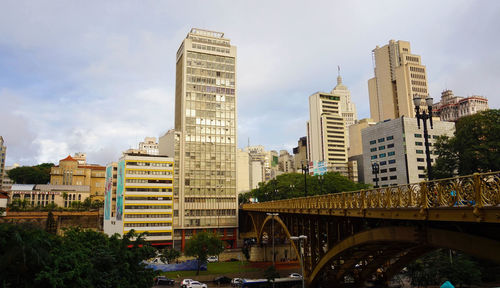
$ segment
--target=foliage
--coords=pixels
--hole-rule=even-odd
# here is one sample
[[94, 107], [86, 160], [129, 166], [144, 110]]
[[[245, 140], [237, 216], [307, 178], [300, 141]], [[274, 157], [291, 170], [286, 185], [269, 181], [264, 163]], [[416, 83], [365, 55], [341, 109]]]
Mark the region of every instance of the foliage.
[[478, 284], [481, 280], [481, 270], [477, 263], [467, 256], [458, 252], [451, 251], [447, 249], [439, 249], [424, 256], [407, 266], [408, 271], [408, 275], [411, 279], [411, 284], [414, 286], [420, 286], [439, 285], [448, 280], [455, 286]]
[[104, 203], [102, 201], [98, 200], [91, 201], [91, 198], [86, 198], [83, 202], [79, 201], [73, 201], [69, 203], [69, 207], [60, 207], [55, 203], [49, 203], [45, 206], [37, 205], [32, 206], [29, 200], [23, 199], [13, 199], [11, 203], [7, 204], [10, 211], [87, 211], [96, 210], [102, 207]]
[[461, 118], [457, 121], [455, 129], [455, 136], [449, 139], [443, 138], [437, 143], [436, 150], [439, 156], [434, 167], [436, 178], [454, 176], [458, 173], [460, 175], [467, 175], [479, 172], [500, 171], [500, 110], [496, 109], [491, 110], [483, 111], [473, 115]]
[[217, 255], [221, 253], [224, 249], [223, 242], [219, 239], [217, 235], [207, 232], [199, 232], [194, 235], [187, 241], [185, 249], [185, 256], [191, 256], [196, 257], [198, 261], [198, 267], [196, 275], [199, 275], [199, 272], [201, 264], [206, 263], [209, 255]]
[[[299, 197], [303, 197], [305, 193], [304, 186], [304, 175], [297, 173], [287, 173], [276, 176], [276, 179], [271, 180], [266, 183], [259, 183], [259, 187], [247, 193], [240, 194], [239, 199], [240, 203], [247, 203], [249, 198], [257, 198], [259, 202], [293, 198]], [[354, 191], [368, 188], [368, 185], [357, 183], [352, 181], [338, 173], [329, 172], [323, 175], [322, 177], [306, 175], [307, 189], [307, 196], [335, 193], [347, 191]]]
[[173, 262], [178, 258], [181, 256], [181, 252], [172, 248], [164, 248], [161, 253], [161, 255], [160, 259], [164, 262], [172, 263]]
[[0, 224], [0, 278], [2, 287], [151, 287], [156, 273], [150, 269], [146, 269], [143, 260], [154, 256], [154, 248], [146, 244], [142, 235], [136, 235], [133, 231], [127, 234], [122, 238], [116, 235], [110, 237], [100, 232], [75, 228], [66, 230], [63, 236], [53, 235], [35, 227], [24, 225]]
[[7, 172], [9, 178], [18, 184], [46, 184], [50, 182], [50, 171], [54, 164], [50, 163], [45, 163], [34, 166], [27, 166], [17, 167], [8, 171]]

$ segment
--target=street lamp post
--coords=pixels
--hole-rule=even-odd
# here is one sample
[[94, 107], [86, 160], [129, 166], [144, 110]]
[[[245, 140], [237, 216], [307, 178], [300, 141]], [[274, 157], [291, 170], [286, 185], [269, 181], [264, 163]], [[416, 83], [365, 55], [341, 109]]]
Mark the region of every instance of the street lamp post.
[[320, 186], [320, 192], [321, 196], [323, 194], [323, 190], [324, 176], [322, 175], [318, 175], [318, 179]]
[[376, 162], [372, 162], [372, 174], [375, 175], [374, 182], [375, 180], [375, 188], [379, 188], [378, 184], [379, 178], [378, 179], [379, 169], [379, 164]]
[[309, 167], [307, 159], [306, 161], [306, 165], [304, 165], [304, 161], [301, 161], [301, 168], [304, 174], [304, 197], [307, 197], [307, 175], [309, 172]]
[[298, 239], [299, 247], [299, 256], [300, 264], [302, 275], [302, 287], [305, 288], [305, 284], [304, 280], [305, 276], [304, 273], [303, 254], [304, 254], [302, 251], [302, 242], [306, 240], [308, 236], [302, 235], [298, 236], [292, 236], [289, 238], [293, 241], [297, 241]]
[[424, 135], [425, 147], [427, 167], [428, 180], [432, 180], [432, 169], [429, 144], [429, 138], [427, 126], [427, 120], [429, 120], [430, 125], [430, 129], [433, 129], [433, 125], [432, 118], [433, 114], [432, 113], [433, 98], [428, 97], [424, 100], [427, 105], [427, 111], [423, 110], [421, 113], [420, 109], [420, 105], [423, 103], [423, 99], [419, 95], [415, 94], [413, 99], [415, 107], [418, 129], [420, 129], [420, 119], [423, 123]]
[[275, 239], [274, 226], [274, 217], [279, 215], [279, 213], [266, 213], [267, 215], [272, 217], [272, 238], [273, 256], [273, 267], [275, 267], [275, 242], [274, 237]]

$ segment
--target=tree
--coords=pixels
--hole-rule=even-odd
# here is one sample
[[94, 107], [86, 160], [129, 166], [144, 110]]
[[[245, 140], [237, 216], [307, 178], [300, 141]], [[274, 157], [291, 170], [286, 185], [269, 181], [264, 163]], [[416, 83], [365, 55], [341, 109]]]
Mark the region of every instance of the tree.
[[178, 258], [179, 258], [181, 254], [180, 251], [170, 248], [164, 248], [161, 253], [161, 255], [160, 259], [164, 262], [172, 263], [173, 262]]
[[459, 175], [467, 175], [479, 172], [500, 171], [500, 110], [496, 109], [482, 111], [473, 115], [461, 118], [457, 122], [455, 128], [455, 136], [448, 139], [442, 138], [436, 144], [436, 151], [439, 156], [434, 165], [435, 173], [436, 178], [455, 176], [458, 172]]
[[[271, 265], [265, 270], [264, 275], [268, 281], [268, 283], [271, 283], [275, 281], [275, 279], [280, 277], [280, 275], [277, 271], [273, 265]], [[268, 284], [271, 288], [272, 286]]]
[[50, 171], [54, 164], [50, 163], [44, 163], [34, 166], [27, 166], [17, 167], [8, 171], [7, 173], [10, 179], [12, 179], [15, 183], [20, 184], [46, 184], [50, 182]]
[[197, 258], [198, 265], [197, 270], [197, 275], [199, 275], [200, 268], [202, 264], [206, 263], [209, 255], [217, 255], [221, 253], [224, 249], [222, 240], [219, 239], [217, 235], [207, 232], [198, 232], [187, 241], [185, 249], [185, 254], [188, 256], [192, 256]]

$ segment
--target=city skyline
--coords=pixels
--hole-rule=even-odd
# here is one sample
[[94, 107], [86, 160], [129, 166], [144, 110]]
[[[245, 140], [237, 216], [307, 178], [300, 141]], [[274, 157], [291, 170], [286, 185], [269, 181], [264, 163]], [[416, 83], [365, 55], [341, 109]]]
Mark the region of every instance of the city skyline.
[[[450, 89], [460, 96], [481, 95], [488, 98], [490, 108], [500, 108], [500, 97], [496, 96], [500, 73], [496, 68], [500, 62], [494, 28], [499, 26], [500, 3], [491, 1], [478, 2], [454, 1], [412, 3], [389, 1], [383, 3], [341, 2], [324, 2], [304, 3], [276, 2], [263, 5], [255, 3], [193, 2], [187, 4], [155, 6], [126, 4], [116, 8], [118, 2], [76, 4], [16, 2], [1, 3], [0, 19], [0, 133], [8, 149], [6, 165], [17, 163], [25, 165], [57, 161], [75, 152], [85, 152], [90, 163], [106, 164], [118, 158], [122, 151], [135, 146], [147, 136], [159, 137], [174, 126], [175, 72], [175, 53], [179, 44], [191, 27], [223, 32], [238, 46], [238, 147], [245, 147], [250, 137], [250, 145], [263, 145], [269, 150], [293, 149], [299, 138], [306, 135], [306, 122], [309, 117], [307, 106], [308, 97], [318, 91], [329, 91], [336, 85], [337, 65], [341, 66], [342, 81], [349, 88], [360, 119], [369, 117], [368, 81], [373, 75], [371, 52], [377, 45], [382, 46], [392, 39], [410, 41], [413, 52], [421, 56], [427, 72], [430, 93], [436, 103], [440, 100], [441, 91]], [[408, 19], [408, 10], [421, 9], [417, 20]], [[204, 9], [186, 9], [196, 4]]]

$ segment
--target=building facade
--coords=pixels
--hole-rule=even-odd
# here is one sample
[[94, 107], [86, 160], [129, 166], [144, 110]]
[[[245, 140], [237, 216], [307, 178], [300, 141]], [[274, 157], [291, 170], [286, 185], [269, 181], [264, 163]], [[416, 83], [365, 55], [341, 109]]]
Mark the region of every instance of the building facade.
[[465, 97], [455, 96], [451, 90], [446, 90], [442, 92], [440, 102], [433, 104], [433, 112], [443, 121], [451, 121], [455, 122], [460, 118], [466, 116], [472, 115], [478, 112], [488, 110], [489, 108], [488, 103], [488, 99], [484, 97], [475, 95], [469, 97]]
[[156, 142], [156, 137], [145, 137], [145, 139], [144, 141], [139, 143], [139, 150], [145, 152], [145, 154], [152, 155], [159, 155], [159, 145], [157, 141]]
[[9, 178], [8, 173], [10, 170], [21, 166], [15, 162], [12, 166], [9, 166], [5, 167], [5, 168], [2, 181], [2, 186], [0, 190], [2, 190], [6, 192], [9, 192], [11, 188], [11, 187], [14, 183], [14, 181], [13, 180]]
[[341, 114], [341, 97], [326, 93], [317, 92], [309, 97], [309, 105], [310, 119], [308, 123], [308, 158], [309, 162], [325, 162], [329, 172], [338, 172], [347, 177], [348, 175], [348, 168], [347, 145], [344, 120]]
[[294, 173], [295, 171], [294, 158], [287, 150], [280, 150], [279, 154], [278, 163], [278, 171], [282, 173]]
[[363, 158], [362, 130], [368, 127], [374, 126], [376, 124], [373, 120], [369, 118], [365, 118], [358, 121], [350, 126], [349, 127], [349, 131], [350, 145], [348, 150], [349, 170], [349, 178], [354, 181], [361, 183], [365, 183], [363, 170], [364, 165]]
[[3, 189], [3, 179], [5, 172], [6, 151], [6, 147], [4, 144], [4, 140], [2, 136], [0, 136], [0, 179], [2, 179], [2, 181], [0, 181], [0, 191], [4, 190]]
[[177, 51], [176, 62], [176, 75], [175, 130], [180, 134], [178, 157], [176, 161], [179, 173], [178, 190], [178, 205], [175, 210], [178, 216], [178, 224], [175, 232], [180, 239], [181, 249], [184, 249], [185, 240], [198, 231], [213, 229], [219, 234], [229, 247], [236, 247], [238, 221], [237, 208], [238, 203], [236, 187], [237, 104], [236, 81], [236, 47], [231, 44], [229, 39], [225, 38], [223, 33], [199, 29], [191, 29]]
[[89, 165], [89, 164], [80, 165], [78, 161], [70, 155], [64, 159], [60, 160], [59, 165], [51, 167], [50, 178], [50, 185], [81, 185], [90, 187], [90, 194], [93, 199], [98, 199], [102, 201], [104, 200], [105, 181], [105, 167], [103, 166], [93, 164]]
[[241, 149], [237, 149], [237, 161], [236, 159], [237, 167], [237, 192], [238, 194], [247, 192], [251, 190], [250, 185], [250, 158], [249, 153]]
[[402, 116], [411, 117], [415, 117], [413, 98], [415, 93], [425, 100], [428, 94], [428, 88], [426, 71], [426, 67], [422, 65], [420, 55], [411, 54], [410, 43], [406, 41], [398, 41], [390, 40], [388, 45], [381, 47], [378, 46], [372, 51], [375, 76], [368, 81], [371, 117], [376, 122], [398, 118]]
[[[386, 187], [390, 186], [421, 182], [426, 180], [426, 160], [425, 147], [423, 133], [423, 128], [418, 129], [416, 118], [401, 117], [401, 118], [380, 122], [375, 125], [362, 130], [363, 155], [364, 169], [364, 179], [366, 184], [375, 184], [371, 164], [375, 162], [379, 164], [380, 171], [378, 175], [380, 187]], [[433, 152], [433, 145], [438, 137], [442, 135], [453, 136], [455, 129], [455, 124], [452, 122], [440, 121], [434, 121], [433, 125], [433, 129], [429, 129], [429, 139], [432, 163], [437, 157]]]
[[17, 200], [26, 201], [26, 204], [33, 207], [40, 206], [44, 207], [50, 204], [54, 204], [60, 207], [68, 208], [74, 206], [73, 202], [83, 202], [90, 197], [90, 187], [85, 185], [53, 185], [31, 184], [12, 184], [9, 194], [11, 202]]
[[299, 172], [302, 168], [302, 165], [307, 165], [308, 162], [307, 157], [307, 137], [305, 136], [301, 137], [298, 141], [298, 146], [293, 148], [294, 160], [295, 171]]
[[[145, 239], [153, 245], [173, 247], [173, 173], [174, 165], [173, 158], [158, 155], [130, 154], [125, 153], [116, 164], [112, 163], [106, 167], [106, 187], [104, 205], [104, 232], [109, 235], [117, 234], [124, 235], [133, 229], [138, 233], [147, 232], [148, 234]], [[112, 187], [116, 180], [116, 190]]]
[[335, 96], [340, 96], [340, 108], [341, 114], [344, 120], [345, 131], [346, 135], [346, 146], [349, 147], [349, 131], [348, 127], [353, 124], [357, 121], [357, 114], [355, 104], [351, 102], [351, 95], [349, 90], [342, 82], [342, 78], [340, 75], [340, 67], [339, 70], [339, 74], [337, 78], [337, 84], [330, 93]]

